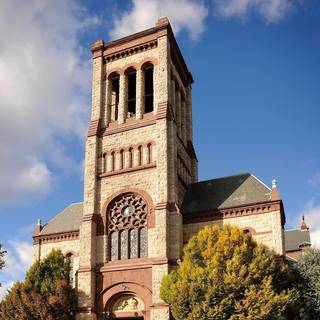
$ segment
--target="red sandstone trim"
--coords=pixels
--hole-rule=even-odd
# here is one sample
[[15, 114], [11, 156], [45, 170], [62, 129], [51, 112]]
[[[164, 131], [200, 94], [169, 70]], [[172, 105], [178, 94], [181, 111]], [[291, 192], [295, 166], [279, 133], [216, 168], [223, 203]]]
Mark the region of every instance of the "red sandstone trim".
[[120, 260], [110, 261], [106, 262], [102, 267], [101, 265], [99, 271], [103, 273], [106, 272], [110, 272], [124, 270], [130, 270], [141, 269], [152, 268], [153, 265], [165, 265], [169, 263], [169, 260], [166, 258], [142, 258], [138, 259], [134, 259]]
[[98, 215], [94, 213], [89, 213], [91, 214], [87, 214], [83, 215], [82, 220], [82, 222], [86, 222], [90, 221], [97, 222], [98, 218]]
[[92, 313], [96, 314], [97, 312], [95, 308], [85, 307], [78, 307], [76, 310], [77, 313]]
[[118, 50], [111, 50], [115, 52], [111, 53], [105, 53], [103, 54], [107, 63], [115, 61], [119, 59], [127, 57], [132, 55], [150, 50], [156, 48], [158, 45], [157, 39], [153, 40], [149, 40], [146, 37], [146, 41], [122, 50], [116, 51]]
[[102, 136], [106, 136], [135, 129], [144, 127], [156, 124], [156, 118], [153, 113], [150, 113], [144, 114], [142, 120], [133, 118], [129, 119], [126, 119], [126, 123], [122, 124], [118, 124], [118, 122], [114, 122], [110, 123], [108, 127], [104, 128], [102, 131]]
[[128, 173], [143, 170], [155, 168], [157, 167], [156, 163], [152, 163], [148, 164], [136, 167], [122, 169], [120, 170], [116, 170], [111, 172], [103, 173], [99, 175], [99, 178], [103, 178], [108, 177], [125, 173]]
[[97, 271], [96, 268], [94, 268], [90, 266], [80, 266], [78, 270], [78, 273], [92, 272], [96, 272]]
[[262, 214], [274, 211], [281, 211], [282, 221], [284, 225], [282, 202], [280, 201], [276, 201], [272, 202], [266, 202], [255, 204], [224, 209], [214, 210], [206, 212], [201, 212], [195, 213], [188, 215], [183, 216], [183, 223], [186, 224], [202, 222], [207, 222], [207, 221], [224, 219], [261, 214]]
[[91, 120], [88, 130], [87, 138], [88, 137], [90, 137], [98, 135], [100, 126], [100, 119], [94, 119], [96, 120]]
[[50, 243], [66, 241], [71, 240], [75, 240], [79, 239], [79, 230], [75, 231], [70, 231], [59, 233], [45, 235], [41, 235], [33, 237], [34, 243], [35, 244], [39, 244]]
[[155, 210], [163, 210], [165, 209], [169, 211], [170, 212], [175, 212], [177, 211], [176, 206], [176, 205], [173, 201], [172, 203], [170, 202], [160, 202], [155, 205]]
[[171, 104], [167, 101], [163, 101], [165, 102], [160, 102], [158, 105], [156, 118], [157, 120], [166, 119], [169, 121], [173, 121], [174, 119], [174, 113], [173, 113]]

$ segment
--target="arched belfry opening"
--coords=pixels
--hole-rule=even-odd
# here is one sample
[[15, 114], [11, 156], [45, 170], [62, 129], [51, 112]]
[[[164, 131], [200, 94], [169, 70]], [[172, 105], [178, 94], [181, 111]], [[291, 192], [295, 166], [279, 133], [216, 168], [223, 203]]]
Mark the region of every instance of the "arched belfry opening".
[[154, 66], [150, 63], [148, 62], [142, 66], [142, 70], [144, 71], [144, 111], [145, 113], [149, 113], [154, 111]]
[[137, 320], [141, 320], [145, 319], [144, 315], [145, 313], [145, 307], [143, 301], [133, 293], [124, 293], [117, 295], [112, 299], [106, 306], [106, 319], [109, 320], [118, 319], [129, 320], [133, 319]]
[[136, 70], [132, 67], [131, 67], [127, 69], [125, 73], [127, 77], [127, 106], [128, 118], [133, 117], [136, 115]]

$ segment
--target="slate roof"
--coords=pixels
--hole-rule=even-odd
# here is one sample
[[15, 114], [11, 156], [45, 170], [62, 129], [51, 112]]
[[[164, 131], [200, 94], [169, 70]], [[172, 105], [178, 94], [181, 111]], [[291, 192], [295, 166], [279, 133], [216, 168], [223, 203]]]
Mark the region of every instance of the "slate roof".
[[295, 229], [291, 230], [286, 230], [285, 233], [285, 250], [286, 252], [293, 251], [297, 251], [299, 250], [299, 246], [303, 244], [311, 244], [310, 234], [309, 230], [306, 230]]
[[242, 174], [231, 176], [195, 183], [189, 185], [182, 205], [182, 213], [186, 215], [198, 212], [227, 208], [235, 207], [257, 203], [270, 201], [271, 197], [271, 189], [268, 187], [253, 175], [249, 173]]
[[57, 215], [44, 226], [39, 235], [45, 235], [72, 231], [76, 231], [80, 229], [81, 220], [83, 212], [83, 203], [72, 203]]

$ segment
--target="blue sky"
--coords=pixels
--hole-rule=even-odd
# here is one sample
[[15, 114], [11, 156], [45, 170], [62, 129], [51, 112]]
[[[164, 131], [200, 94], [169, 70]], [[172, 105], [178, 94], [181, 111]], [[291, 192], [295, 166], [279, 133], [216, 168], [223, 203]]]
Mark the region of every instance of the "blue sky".
[[168, 16], [176, 32], [180, 47], [194, 78], [193, 97], [194, 142], [199, 162], [199, 178], [202, 180], [249, 171], [270, 186], [272, 179], [276, 178], [284, 202], [287, 219], [286, 228], [299, 226], [300, 213], [304, 212], [311, 229], [314, 242], [320, 245], [320, 50], [320, 6], [318, 1], [304, 0], [229, 0], [195, 1], [191, 0], [77, 1], [42, 1], [32, 0], [28, 3], [5, 0], [0, 3], [0, 113], [0, 217], [0, 242], [8, 249], [7, 268], [0, 272], [0, 282], [6, 287], [16, 279], [21, 278], [30, 262], [32, 228], [38, 217], [47, 221], [71, 202], [81, 201], [83, 190], [82, 169], [86, 128], [89, 119], [91, 66], [89, 45], [102, 37], [105, 41], [152, 26], [159, 16]]

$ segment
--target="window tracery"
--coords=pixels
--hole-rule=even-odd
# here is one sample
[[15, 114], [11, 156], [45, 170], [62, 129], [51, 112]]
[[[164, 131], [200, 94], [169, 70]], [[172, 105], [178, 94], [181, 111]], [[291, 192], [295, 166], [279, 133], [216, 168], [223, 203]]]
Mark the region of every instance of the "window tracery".
[[111, 261], [118, 260], [131, 259], [143, 257], [147, 257], [147, 215], [148, 209], [147, 204], [143, 198], [133, 193], [126, 193], [116, 198], [109, 207], [108, 212], [109, 251], [109, 258]]

